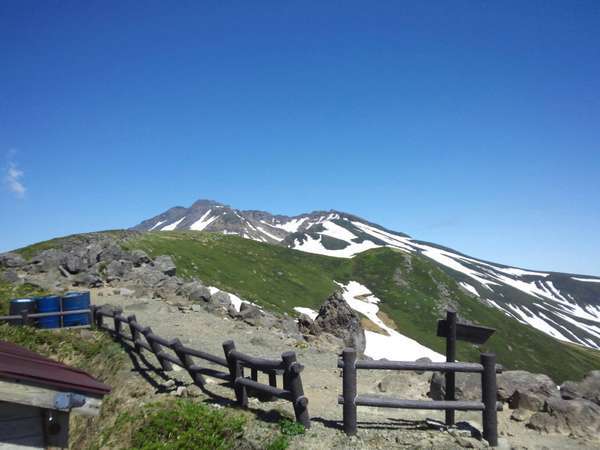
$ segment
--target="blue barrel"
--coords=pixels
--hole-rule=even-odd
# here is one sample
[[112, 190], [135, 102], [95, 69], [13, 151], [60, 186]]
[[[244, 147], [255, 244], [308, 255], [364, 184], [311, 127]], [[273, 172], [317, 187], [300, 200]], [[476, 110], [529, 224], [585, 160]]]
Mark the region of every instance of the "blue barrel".
[[[69, 292], [63, 296], [63, 312], [84, 309], [90, 309], [90, 292]], [[66, 327], [84, 325], [90, 325], [89, 317], [89, 313], [83, 313], [81, 314], [67, 315], [63, 317], [63, 326]]]
[[[56, 295], [49, 295], [36, 298], [37, 307], [38, 313], [60, 312], [60, 297]], [[37, 319], [38, 328], [47, 329], [56, 328], [60, 328], [60, 316], [55, 316], [41, 317]]]
[[[31, 298], [20, 298], [16, 299], [10, 300], [9, 307], [9, 315], [21, 315], [24, 310], [29, 314], [32, 314], [36, 312], [36, 303], [35, 299]], [[22, 325], [22, 319], [12, 319], [7, 322], [14, 325]], [[29, 322], [32, 323], [33, 319]]]

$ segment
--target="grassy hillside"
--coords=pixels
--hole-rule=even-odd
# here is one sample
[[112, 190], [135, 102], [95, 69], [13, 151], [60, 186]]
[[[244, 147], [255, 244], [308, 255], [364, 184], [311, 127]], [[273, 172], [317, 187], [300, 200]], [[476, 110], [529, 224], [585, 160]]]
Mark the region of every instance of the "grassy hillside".
[[385, 248], [371, 250], [351, 259], [342, 259], [310, 254], [231, 236], [189, 231], [173, 232], [147, 233], [126, 242], [125, 247], [142, 249], [152, 255], [169, 254], [174, 258], [180, 276], [187, 278], [197, 277], [206, 283], [237, 294], [244, 298], [276, 311], [292, 313], [294, 305], [317, 308], [336, 287], [334, 281], [344, 282], [355, 280], [367, 286], [382, 300], [382, 310], [394, 320], [400, 332], [442, 353], [445, 347], [443, 340], [435, 336], [436, 322], [444, 313], [445, 307], [450, 304], [458, 308], [460, 316], [477, 323], [496, 328], [497, 332], [482, 349], [467, 343], [459, 344], [458, 356], [462, 360], [476, 360], [481, 349], [497, 352], [499, 362], [509, 368], [543, 372], [549, 374], [558, 382], [568, 379], [578, 379], [588, 371], [600, 367], [600, 352], [563, 343], [505, 316], [502, 312], [484, 305], [461, 290], [455, 281], [426, 258]]

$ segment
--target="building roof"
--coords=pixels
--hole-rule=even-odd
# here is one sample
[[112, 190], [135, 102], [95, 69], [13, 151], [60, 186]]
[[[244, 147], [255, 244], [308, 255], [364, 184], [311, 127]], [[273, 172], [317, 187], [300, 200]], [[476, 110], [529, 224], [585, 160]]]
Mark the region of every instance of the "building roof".
[[0, 340], [0, 379], [16, 380], [64, 391], [75, 392], [95, 396], [102, 396], [110, 392], [111, 388], [100, 382], [84, 371], [66, 365], [50, 359], [17, 345]]

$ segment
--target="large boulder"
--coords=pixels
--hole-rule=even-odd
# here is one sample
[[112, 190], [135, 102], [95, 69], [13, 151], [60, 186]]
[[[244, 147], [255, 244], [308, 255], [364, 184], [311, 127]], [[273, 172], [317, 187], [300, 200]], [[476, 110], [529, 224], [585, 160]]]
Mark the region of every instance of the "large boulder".
[[12, 284], [22, 284], [24, 280], [20, 277], [16, 271], [12, 269], [8, 269], [3, 272], [0, 272], [0, 278], [5, 281]]
[[7, 252], [0, 254], [0, 267], [13, 268], [21, 267], [27, 263], [22, 256], [16, 253]]
[[98, 261], [103, 262], [109, 263], [116, 260], [124, 260], [129, 259], [129, 254], [125, 251], [118, 245], [116, 243], [112, 243], [102, 250], [98, 257]]
[[600, 370], [595, 370], [588, 373], [581, 382], [567, 381], [560, 386], [560, 393], [562, 398], [567, 400], [572, 399], [581, 398], [586, 399], [600, 405]]
[[547, 399], [558, 395], [558, 388], [551, 378], [544, 374], [537, 374], [519, 370], [507, 371], [497, 376], [498, 396], [499, 401], [508, 401], [510, 409], [523, 409], [535, 411], [541, 411]]
[[129, 274], [133, 268], [133, 262], [126, 260], [112, 260], [106, 267], [105, 273], [107, 281], [111, 281], [116, 280], [127, 278]]
[[[481, 375], [474, 373], [464, 373], [460, 372], [455, 374], [455, 400], [481, 400]], [[431, 377], [429, 389], [429, 396], [435, 400], [445, 400], [445, 376], [443, 373], [435, 372]]]
[[[212, 301], [212, 296], [210, 289], [202, 284], [199, 280], [195, 280], [193, 281], [184, 283], [179, 286], [176, 291], [176, 294], [189, 300], [196, 303], [208, 303]], [[219, 300], [225, 302], [225, 300], [222, 296]]]
[[212, 293], [210, 300], [210, 304], [215, 307], [220, 308], [227, 311], [229, 307], [232, 303], [231, 300], [230, 295], [221, 291], [219, 291], [213, 294]]
[[128, 274], [126, 278], [127, 280], [134, 281], [144, 287], [149, 288], [153, 288], [163, 281], [167, 276], [159, 270], [153, 266], [146, 265], [141, 267], [134, 267]]
[[95, 264], [99, 262], [99, 257], [103, 249], [101, 245], [97, 243], [93, 243], [86, 247], [86, 255], [87, 265], [90, 267], [94, 266]]
[[[557, 387], [549, 377], [543, 374], [535, 374], [524, 371], [519, 370], [515, 371], [507, 371], [497, 376], [497, 396], [500, 401], [508, 402], [511, 409], [521, 409], [535, 411], [541, 411], [544, 407], [545, 401], [558, 393]], [[457, 373], [455, 378], [456, 382], [456, 400], [481, 400], [481, 378], [479, 374], [471, 373]], [[430, 397], [436, 400], [444, 400], [445, 392], [445, 376], [440, 373], [434, 373], [430, 382]]]
[[68, 254], [63, 251], [56, 249], [47, 249], [37, 254], [30, 262], [29, 268], [31, 272], [38, 273], [50, 272], [57, 270], [59, 266], [63, 266], [65, 265]]
[[588, 400], [582, 399], [565, 400], [557, 396], [547, 399], [545, 407], [547, 411], [533, 414], [526, 426], [541, 432], [566, 434], [580, 437], [597, 438], [600, 432], [600, 406]]
[[100, 276], [92, 271], [88, 272], [83, 272], [76, 275], [73, 279], [73, 283], [75, 286], [92, 287], [99, 287], [103, 285], [103, 282]]
[[[343, 340], [345, 346], [355, 348], [359, 353], [363, 354], [366, 344], [366, 340], [364, 330], [361, 325], [359, 316], [350, 307], [345, 301], [341, 292], [336, 291], [327, 299], [320, 309], [318, 315], [312, 323], [306, 326], [310, 333], [315, 335], [319, 335], [323, 333], [329, 333]], [[301, 329], [305, 329], [304, 323]]]
[[149, 256], [142, 250], [137, 250], [137, 249], [130, 252], [130, 256], [133, 263], [137, 268], [143, 264], [147, 264], [151, 262], [151, 260]]
[[64, 266], [68, 272], [72, 274], [76, 274], [82, 271], [87, 268], [87, 262], [83, 258], [78, 255], [74, 254], [67, 254], [65, 264]]
[[171, 257], [167, 255], [162, 255], [155, 258], [154, 262], [154, 266], [160, 270], [163, 274], [170, 276], [176, 276], [176, 266]]

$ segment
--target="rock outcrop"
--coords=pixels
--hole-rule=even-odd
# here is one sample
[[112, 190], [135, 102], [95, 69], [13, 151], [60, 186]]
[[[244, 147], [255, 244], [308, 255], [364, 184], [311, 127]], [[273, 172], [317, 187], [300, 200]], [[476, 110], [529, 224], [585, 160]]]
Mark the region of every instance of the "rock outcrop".
[[543, 432], [550, 433], [558, 433], [582, 437], [592, 438], [597, 437], [600, 432], [600, 406], [593, 402], [583, 399], [578, 399], [566, 400], [557, 396], [547, 399], [545, 406], [545, 411], [536, 413], [530, 418], [527, 427]]
[[567, 381], [560, 386], [560, 394], [562, 398], [566, 400], [579, 399], [585, 399], [593, 402], [598, 405], [600, 405], [600, 370], [596, 370], [588, 373], [581, 382]]
[[[497, 376], [497, 399], [508, 404], [511, 409], [521, 409], [533, 411], [542, 411], [546, 400], [558, 395], [558, 388], [550, 378], [543, 374], [535, 374], [520, 370], [506, 371]], [[479, 374], [465, 373], [456, 373], [456, 400], [481, 400], [481, 379]], [[430, 397], [437, 400], [445, 399], [445, 376], [440, 373], [436, 373], [431, 377], [430, 388]]]
[[365, 334], [358, 316], [343, 299], [342, 293], [336, 291], [329, 297], [321, 307], [317, 316], [313, 322], [306, 318], [299, 322], [300, 331], [306, 334], [311, 334], [317, 336], [328, 333], [342, 340], [345, 346], [354, 348], [361, 354], [364, 352], [366, 344]]

